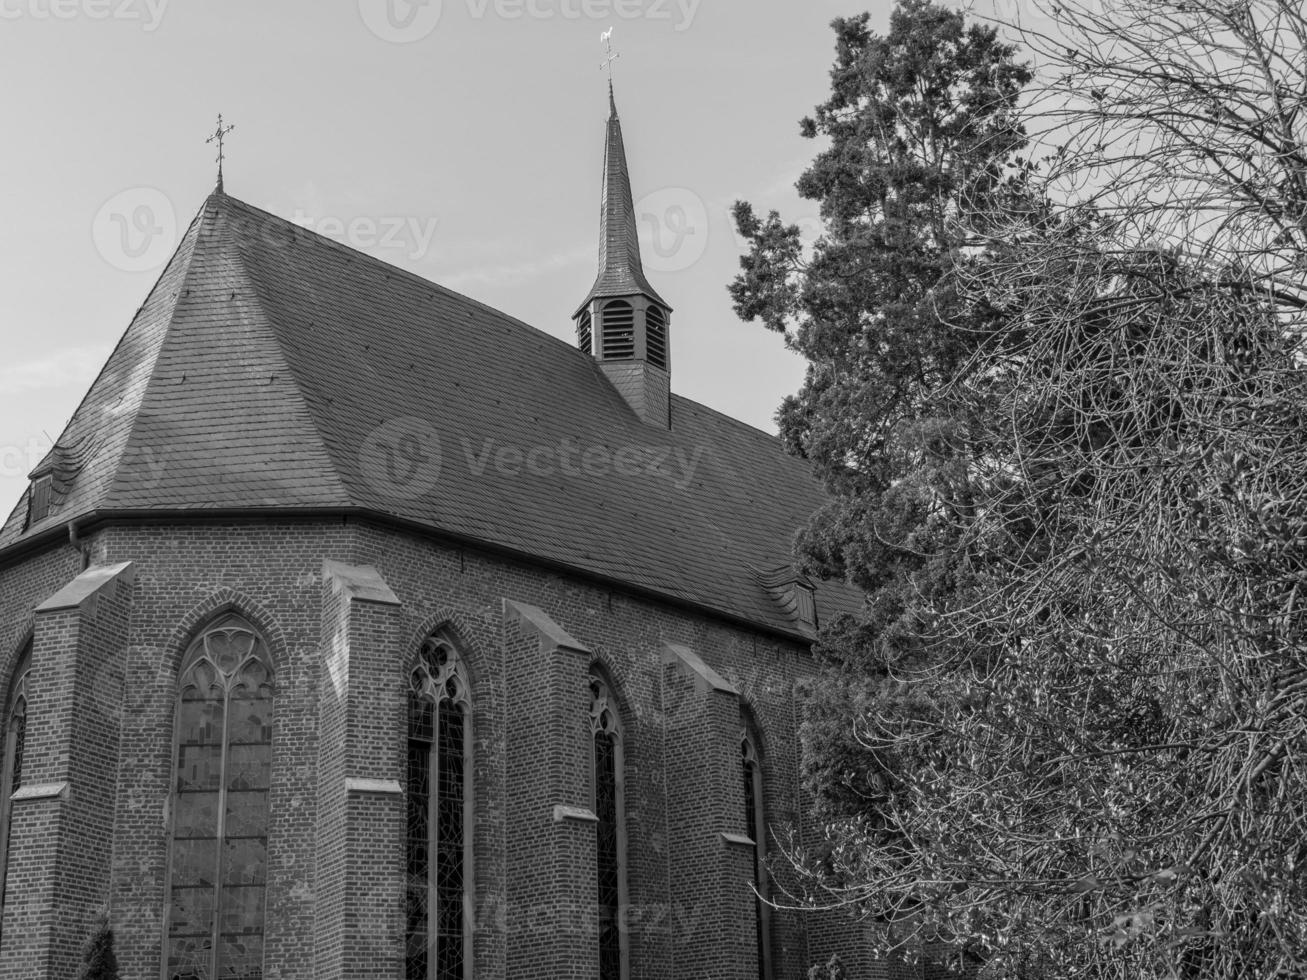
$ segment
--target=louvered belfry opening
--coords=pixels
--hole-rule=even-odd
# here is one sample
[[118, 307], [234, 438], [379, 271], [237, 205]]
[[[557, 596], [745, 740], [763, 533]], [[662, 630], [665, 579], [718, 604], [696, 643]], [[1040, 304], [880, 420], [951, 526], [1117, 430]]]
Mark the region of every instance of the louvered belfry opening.
[[634, 359], [636, 355], [635, 328], [635, 311], [631, 304], [623, 300], [608, 302], [603, 308], [601, 321], [602, 335], [602, 355], [605, 360], [627, 360]]
[[664, 370], [668, 368], [667, 347], [667, 319], [665, 311], [657, 305], [649, 305], [646, 316], [646, 334], [647, 360], [654, 366]]
[[591, 313], [587, 310], [580, 315], [577, 326], [578, 346], [581, 350], [587, 353], [593, 353], [593, 326]]

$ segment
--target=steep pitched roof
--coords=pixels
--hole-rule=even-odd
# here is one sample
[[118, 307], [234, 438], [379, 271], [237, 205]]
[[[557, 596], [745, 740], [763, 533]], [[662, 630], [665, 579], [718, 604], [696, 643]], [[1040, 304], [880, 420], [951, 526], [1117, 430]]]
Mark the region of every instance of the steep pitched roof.
[[[26, 529], [21, 504], [0, 531], [0, 554], [47, 530], [93, 514], [340, 510], [381, 515], [592, 574], [793, 634], [805, 632], [759, 583], [753, 570], [788, 562], [791, 536], [826, 499], [803, 463], [786, 455], [776, 438], [675, 395], [669, 431], [642, 424], [588, 354], [497, 311], [221, 194], [209, 197], [167, 268], [58, 442], [61, 447], [92, 441], [89, 455], [46, 520]], [[838, 583], [817, 589], [823, 616], [853, 608], [859, 598]]]
[[643, 269], [631, 183], [621, 125], [610, 83], [610, 114], [605, 145], [604, 178], [601, 203], [599, 261], [598, 276], [586, 298], [574, 315], [579, 315], [593, 299], [642, 294], [671, 309], [649, 282]]

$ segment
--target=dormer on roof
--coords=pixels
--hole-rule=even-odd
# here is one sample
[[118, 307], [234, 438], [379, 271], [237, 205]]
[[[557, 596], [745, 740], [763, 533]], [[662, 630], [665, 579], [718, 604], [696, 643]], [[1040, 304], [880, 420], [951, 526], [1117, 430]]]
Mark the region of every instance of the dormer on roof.
[[27, 511], [25, 527], [29, 529], [47, 519], [59, 506], [67, 495], [72, 485], [96, 450], [95, 438], [87, 436], [68, 444], [56, 444], [37, 467], [29, 475], [30, 487], [27, 499]]
[[574, 315], [580, 348], [595, 357], [625, 400], [643, 421], [666, 428], [670, 426], [670, 350], [669, 335], [671, 308], [647, 280], [642, 263], [633, 197], [621, 126], [610, 81], [610, 115], [608, 123], [602, 196], [598, 278]]
[[815, 594], [815, 585], [808, 577], [788, 563], [774, 568], [753, 570], [757, 581], [781, 609], [786, 617], [807, 630], [815, 632], [819, 626], [816, 609]]

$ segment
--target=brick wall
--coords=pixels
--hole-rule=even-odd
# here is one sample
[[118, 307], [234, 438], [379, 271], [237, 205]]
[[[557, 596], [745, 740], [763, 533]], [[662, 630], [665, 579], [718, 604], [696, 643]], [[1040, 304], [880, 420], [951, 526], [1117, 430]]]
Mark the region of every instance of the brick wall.
[[[804, 810], [797, 774], [795, 683], [812, 668], [802, 645], [542, 568], [357, 522], [119, 526], [89, 538], [94, 565], [132, 561], [136, 578], [119, 654], [122, 688], [117, 770], [109, 804], [113, 827], [108, 894], [124, 980], [159, 977], [166, 882], [177, 670], [180, 658], [197, 630], [225, 609], [237, 611], [263, 632], [276, 668], [277, 711], [274, 735], [265, 974], [268, 979], [399, 975], [395, 958], [402, 931], [396, 882], [403, 859], [401, 799], [345, 789], [345, 777], [398, 778], [404, 731], [403, 687], [420, 639], [439, 625], [455, 634], [473, 685], [475, 926], [473, 952], [477, 977], [593, 976], [594, 829], [581, 815], [555, 817], [555, 806], [589, 806], [588, 671], [600, 663], [623, 707], [631, 980], [752, 974], [751, 858], [721, 838], [723, 829], [744, 833], [737, 740], [739, 703], [747, 703], [761, 732], [767, 817], [777, 828], [792, 824]], [[78, 574], [79, 555], [64, 547], [0, 571], [0, 665], [10, 670], [35, 606]], [[667, 643], [688, 647], [739, 693], [708, 697], [703, 721], [689, 725], [663, 656]], [[772, 919], [776, 978], [799, 977], [846, 933], [832, 925], [821, 944], [809, 943], [809, 919], [777, 913]], [[393, 607], [351, 598], [324, 578], [324, 561], [372, 567], [399, 604]], [[55, 815], [35, 806], [19, 827], [17, 853], [62, 834]], [[571, 639], [545, 653], [539, 629], [522, 621], [522, 606], [538, 608]], [[706, 894], [733, 908], [708, 935], [697, 929]], [[85, 901], [69, 902], [70, 915], [89, 916], [99, 898], [88, 878]], [[713, 858], [706, 871], [683, 859], [691, 842]], [[70, 944], [79, 945], [89, 924], [67, 923]], [[25, 928], [7, 917], [0, 941]], [[705, 790], [686, 792], [692, 769]]]

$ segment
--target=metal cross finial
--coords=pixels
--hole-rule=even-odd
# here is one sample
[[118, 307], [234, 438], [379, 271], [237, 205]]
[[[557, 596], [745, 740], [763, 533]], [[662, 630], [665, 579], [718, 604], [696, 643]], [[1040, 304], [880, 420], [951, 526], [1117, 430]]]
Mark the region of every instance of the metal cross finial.
[[613, 62], [620, 58], [620, 53], [614, 52], [613, 48], [612, 39], [614, 28], [611, 28], [601, 36], [601, 43], [606, 45], [608, 57], [600, 64], [601, 70], [607, 69], [611, 83], [613, 75]]
[[225, 157], [225, 136], [234, 130], [235, 126], [231, 125], [224, 126], [223, 115], [219, 112], [216, 132], [206, 140], [206, 144], [218, 143], [218, 152], [216, 160], [218, 167], [217, 190], [221, 194], [224, 189], [223, 168]]

